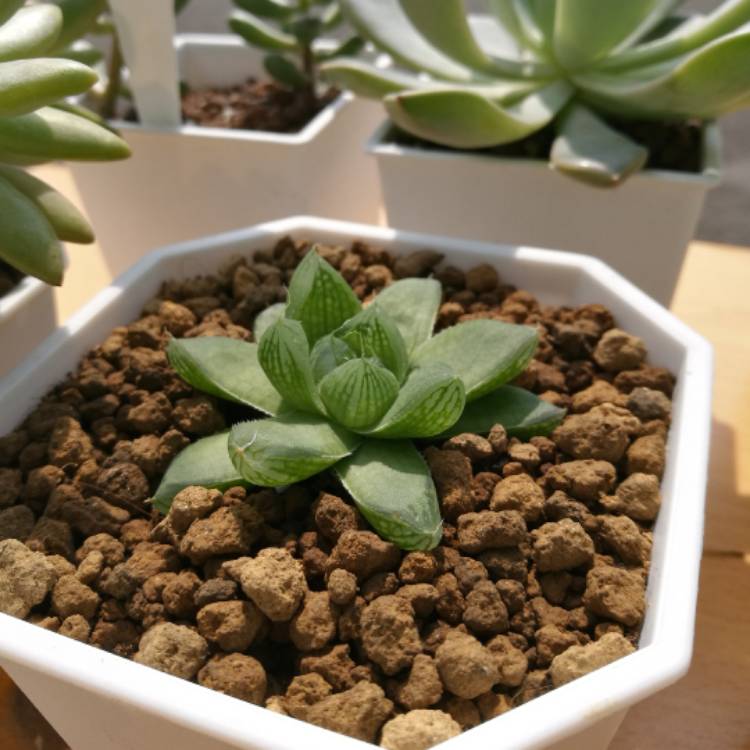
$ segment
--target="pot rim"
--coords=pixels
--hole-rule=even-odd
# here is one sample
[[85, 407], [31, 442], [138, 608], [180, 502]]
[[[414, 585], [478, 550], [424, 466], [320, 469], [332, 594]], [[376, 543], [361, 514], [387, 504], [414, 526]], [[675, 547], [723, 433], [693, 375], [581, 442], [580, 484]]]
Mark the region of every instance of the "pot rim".
[[[419, 159], [428, 159], [449, 161], [457, 159], [467, 159], [479, 163], [501, 165], [505, 164], [522, 165], [530, 169], [553, 171], [546, 160], [517, 157], [496, 156], [468, 151], [419, 148], [397, 144], [389, 141], [389, 135], [393, 127], [391, 120], [387, 117], [379, 125], [368, 140], [365, 147], [367, 152], [377, 157], [392, 157], [406, 156]], [[720, 182], [722, 173], [721, 146], [722, 142], [721, 133], [717, 121], [711, 120], [704, 123], [702, 137], [702, 170], [698, 173], [683, 172], [661, 169], [644, 169], [631, 176], [627, 182], [642, 180], [668, 180], [676, 182], [697, 183], [713, 188]]]
[[[129, 289], [163, 271], [161, 262], [176, 261], [190, 267], [190, 256], [241, 245], [248, 249], [285, 236], [319, 236], [322, 241], [349, 241], [354, 238], [384, 244], [397, 243], [409, 249], [428, 247], [476, 262], [480, 256], [489, 262], [516, 261], [525, 267], [535, 266], [593, 281], [613, 305], [637, 312], [640, 321], [671, 339], [681, 350], [681, 372], [676, 410], [679, 425], [670, 437], [668, 470], [671, 474], [670, 501], [660, 516], [659, 556], [654, 555], [649, 584], [647, 642], [634, 653], [536, 699], [448, 741], [451, 750], [495, 746], [500, 730], [506, 746], [515, 750], [534, 750], [588, 727], [675, 681], [687, 671], [691, 658], [702, 534], [711, 410], [712, 349], [710, 343], [597, 258], [565, 252], [452, 239], [326, 219], [293, 217], [166, 247], [146, 256], [95, 297], [0, 384], [0, 390], [11, 405], [4, 416], [6, 423], [27, 409], [22, 396], [32, 374], [39, 372], [52, 383], [59, 378], [43, 368], [54, 356], [77, 357], [66, 345], [77, 332], [97, 318], [118, 298], [125, 298]], [[136, 710], [140, 710], [241, 747], [260, 747], [279, 750], [318, 743], [333, 750], [369, 749], [373, 746], [275, 713], [155, 670], [144, 672], [142, 665], [55, 634], [25, 621], [0, 614], [0, 654], [4, 661], [96, 692]], [[32, 388], [41, 387], [38, 377]]]
[[[276, 133], [269, 131], [207, 127], [191, 124], [183, 124], [175, 128], [169, 127], [146, 127], [140, 124], [121, 120], [113, 120], [111, 125], [124, 133], [141, 133], [186, 136], [199, 138], [247, 141], [280, 145], [299, 146], [309, 144], [317, 138], [353, 98], [351, 93], [343, 91], [330, 102], [297, 133]], [[243, 48], [247, 46], [243, 40], [230, 34], [180, 33], [175, 36], [175, 48], [178, 54], [184, 49], [191, 46], [203, 50], [209, 50], [216, 47], [227, 48]], [[320, 47], [325, 48], [332, 48], [336, 43], [322, 39]]]
[[4, 323], [16, 315], [25, 305], [29, 303], [45, 290], [48, 285], [44, 282], [34, 277], [27, 275], [20, 280], [12, 290], [0, 298], [0, 326]]

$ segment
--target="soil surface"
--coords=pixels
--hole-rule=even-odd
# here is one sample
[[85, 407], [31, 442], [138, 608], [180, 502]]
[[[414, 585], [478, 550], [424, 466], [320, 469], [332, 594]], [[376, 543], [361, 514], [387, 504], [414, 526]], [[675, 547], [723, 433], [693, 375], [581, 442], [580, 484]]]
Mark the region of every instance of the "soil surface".
[[1, 297], [13, 290], [24, 276], [24, 275], [6, 263], [0, 260], [0, 297]]
[[304, 91], [286, 88], [273, 81], [258, 81], [251, 78], [242, 84], [228, 88], [217, 88], [189, 90], [182, 96], [182, 112], [186, 122], [208, 127], [257, 130], [284, 133], [294, 133], [302, 129], [323, 109], [338, 96], [338, 90], [331, 88], [312, 102]]
[[135, 322], [117, 329], [44, 399], [16, 431], [0, 439], [0, 610], [67, 636], [279, 712], [395, 750], [427, 748], [635, 650], [642, 622], [654, 519], [658, 512], [674, 379], [668, 371], [648, 365], [643, 341], [619, 329], [607, 308], [594, 304], [574, 308], [542, 306], [531, 294], [504, 283], [490, 265], [465, 272], [443, 264], [440, 254], [425, 250], [398, 258], [371, 246], [321, 247], [321, 251], [365, 301], [397, 277], [435, 275], [445, 287], [438, 328], [477, 318], [491, 318], [537, 326], [541, 342], [535, 358], [516, 383], [569, 410], [553, 435], [519, 442], [498, 425], [486, 436], [463, 434], [444, 443], [420, 444], [435, 480], [446, 524], [441, 546], [431, 552], [404, 553], [372, 532], [334, 476], [326, 473], [281, 491], [236, 487], [223, 492], [194, 487], [181, 491], [165, 519], [150, 508], [149, 499], [170, 461], [187, 443], [257, 414], [193, 391], [169, 368], [164, 351], [168, 336], [227, 336], [250, 341], [253, 319], [263, 308], [285, 298], [285, 285], [308, 246], [284, 239], [272, 249], [229, 260], [212, 276], [167, 282]]
[[[608, 118], [609, 125], [647, 148], [650, 156], [644, 169], [654, 169], [693, 173], [700, 173], [702, 169], [702, 123], [695, 121], [676, 123], [664, 123], [648, 121], [633, 121]], [[527, 158], [547, 161], [556, 133], [553, 124], [523, 139], [497, 148], [477, 149], [476, 153], [509, 158]], [[424, 141], [394, 127], [387, 137], [387, 141], [406, 146], [436, 150], [455, 150]]]

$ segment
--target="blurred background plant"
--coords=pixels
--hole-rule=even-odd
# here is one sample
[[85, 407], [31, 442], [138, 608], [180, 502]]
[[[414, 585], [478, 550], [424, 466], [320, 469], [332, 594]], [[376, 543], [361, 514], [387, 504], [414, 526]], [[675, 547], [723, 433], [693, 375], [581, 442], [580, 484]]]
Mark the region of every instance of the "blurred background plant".
[[62, 283], [64, 267], [62, 242], [89, 243], [95, 238], [88, 222], [68, 200], [45, 183], [26, 173], [22, 167], [54, 160], [106, 161], [126, 158], [130, 152], [126, 143], [85, 109], [66, 103], [65, 99], [85, 94], [97, 80], [97, 73], [84, 63], [60, 55], [79, 32], [65, 26], [65, 15], [60, 6], [48, 3], [24, 7], [24, 0], [0, 0], [0, 214], [0, 259], [23, 274], [33, 275], [54, 286]]

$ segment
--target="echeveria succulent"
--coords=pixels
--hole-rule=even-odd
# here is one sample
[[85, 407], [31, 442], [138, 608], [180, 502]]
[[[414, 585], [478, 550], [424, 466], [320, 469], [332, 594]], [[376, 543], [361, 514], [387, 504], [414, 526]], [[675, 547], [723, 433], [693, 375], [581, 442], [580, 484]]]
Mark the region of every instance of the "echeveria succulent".
[[61, 284], [63, 275], [62, 241], [85, 243], [93, 241], [93, 234], [86, 220], [70, 202], [45, 183], [23, 171], [20, 167], [59, 159], [82, 160], [119, 160], [129, 155], [128, 145], [111, 131], [93, 121], [89, 112], [64, 104], [64, 98], [84, 93], [97, 81], [97, 74], [81, 62], [52, 56], [63, 29], [63, 14], [58, 6], [50, 4], [24, 6], [23, 0], [0, 0], [0, 214], [0, 258], [23, 273], [35, 276], [50, 284]]
[[156, 508], [166, 512], [175, 493], [191, 484], [222, 489], [242, 482], [270, 488], [288, 485], [332, 468], [367, 520], [381, 535], [406, 549], [429, 549], [440, 543], [442, 524], [433, 480], [413, 440], [438, 438], [466, 432], [487, 433], [496, 423], [504, 424], [509, 434], [525, 437], [550, 431], [563, 416], [563, 411], [521, 388], [506, 385], [526, 367], [537, 347], [537, 329], [489, 319], [465, 321], [432, 335], [441, 298], [441, 286], [435, 279], [411, 278], [395, 281], [364, 308], [343, 277], [314, 251], [308, 252], [291, 278], [287, 303], [272, 306], [257, 317], [254, 332], [258, 344], [217, 337], [171, 340], [167, 350], [170, 362], [186, 382], [207, 393], [253, 407], [270, 416], [234, 425], [230, 431], [194, 442], [173, 461], [155, 495]]
[[284, 86], [306, 92], [311, 102], [317, 101], [318, 89], [317, 64], [340, 55], [353, 55], [359, 51], [363, 43], [359, 37], [351, 36], [334, 49], [322, 51], [316, 43], [323, 33], [329, 32], [341, 25], [343, 18], [339, 4], [336, 0], [233, 0], [236, 8], [229, 20], [229, 27], [252, 45], [268, 51], [264, 61], [267, 73]]
[[750, 105], [750, 0], [728, 0], [705, 17], [673, 15], [681, 0], [487, 0], [493, 18], [483, 19], [481, 28], [467, 14], [462, 0], [341, 0], [343, 9], [359, 33], [390, 54], [398, 67], [384, 70], [357, 59], [342, 59], [325, 64], [324, 76], [364, 96], [382, 98], [390, 118], [398, 127], [426, 141], [465, 150], [497, 146], [525, 138], [554, 122], [557, 133], [550, 154], [550, 165], [562, 172], [596, 186], [616, 185], [645, 164], [649, 151], [604, 121], [609, 117], [643, 120], [683, 121], [689, 118], [712, 118]]

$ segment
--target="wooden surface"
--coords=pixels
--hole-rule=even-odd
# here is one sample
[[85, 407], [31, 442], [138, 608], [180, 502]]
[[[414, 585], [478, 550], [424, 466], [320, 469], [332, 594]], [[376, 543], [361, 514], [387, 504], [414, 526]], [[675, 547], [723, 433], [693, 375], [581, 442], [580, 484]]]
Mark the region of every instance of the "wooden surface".
[[[716, 376], [714, 394], [714, 418], [705, 543], [698, 610], [695, 655], [690, 673], [682, 681], [631, 709], [609, 750], [750, 750], [750, 288], [750, 249], [695, 242], [691, 245], [673, 306], [674, 313], [713, 342], [716, 352]], [[0, 671], [0, 750], [61, 750], [65, 747], [7, 678]], [[107, 281], [107, 269], [95, 248], [73, 248], [66, 285], [55, 293], [58, 315], [61, 322]], [[44, 175], [75, 200], [66, 172], [58, 167], [45, 167]]]

